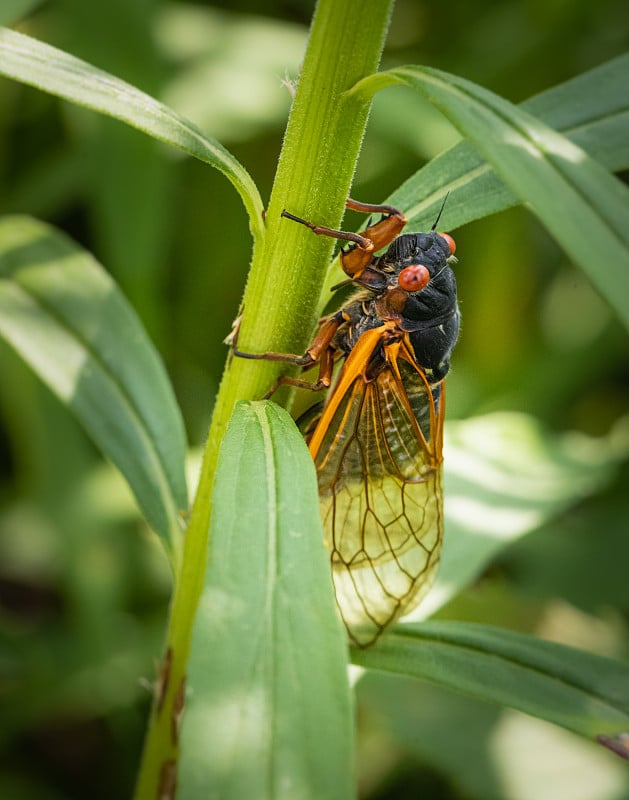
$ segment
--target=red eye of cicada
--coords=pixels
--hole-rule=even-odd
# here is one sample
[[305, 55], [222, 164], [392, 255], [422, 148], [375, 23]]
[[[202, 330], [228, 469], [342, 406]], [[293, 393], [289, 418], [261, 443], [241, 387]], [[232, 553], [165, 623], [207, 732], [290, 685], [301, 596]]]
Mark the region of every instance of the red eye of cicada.
[[456, 251], [456, 243], [452, 236], [446, 233], [439, 232], [438, 235], [442, 237], [446, 242], [448, 246], [451, 255], [454, 255]]
[[409, 266], [400, 271], [398, 278], [398, 285], [407, 292], [415, 292], [424, 288], [428, 283], [430, 279], [430, 275], [429, 270], [423, 265], [418, 264]]

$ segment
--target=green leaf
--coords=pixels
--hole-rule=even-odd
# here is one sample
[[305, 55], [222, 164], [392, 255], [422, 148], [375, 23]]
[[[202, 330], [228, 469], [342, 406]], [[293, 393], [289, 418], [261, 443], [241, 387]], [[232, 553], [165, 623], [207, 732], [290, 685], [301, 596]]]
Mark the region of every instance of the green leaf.
[[8, 29], [0, 29], [0, 74], [17, 80], [70, 101], [120, 120], [220, 170], [232, 183], [240, 195], [249, 215], [251, 229], [254, 236], [263, 236], [262, 202], [254, 182], [241, 164], [217, 141], [207, 136], [192, 123], [170, 108], [125, 82], [69, 54], [24, 35]]
[[383, 636], [375, 647], [365, 650], [352, 650], [353, 662], [361, 666], [421, 678], [480, 699], [519, 710], [561, 726], [588, 738], [615, 737], [629, 730], [629, 664], [597, 656], [577, 649], [491, 626], [454, 622], [431, 622], [399, 626]]
[[473, 142], [508, 187], [531, 208], [576, 264], [582, 267], [625, 324], [629, 326], [629, 230], [626, 221], [629, 217], [629, 189], [567, 138], [557, 133], [534, 117], [487, 90], [461, 78], [435, 69], [408, 66], [371, 76], [358, 83], [352, 91], [360, 95], [391, 84], [404, 83], [416, 89], [445, 114], [464, 136]]
[[[519, 106], [569, 138], [609, 170], [617, 171], [629, 168], [629, 95], [626, 89], [629, 79], [629, 54], [625, 54], [525, 101]], [[450, 192], [443, 223], [448, 231], [474, 220], [505, 209], [519, 202], [517, 195], [508, 188], [474, 146], [468, 141], [462, 141], [433, 159], [403, 183], [385, 202], [405, 210], [410, 230], [426, 230], [433, 224], [446, 193]]]
[[621, 427], [607, 438], [592, 438], [576, 433], [551, 435], [534, 419], [523, 414], [502, 412], [446, 424], [444, 450], [446, 524], [441, 565], [434, 587], [418, 609], [408, 619], [427, 618], [477, 578], [501, 550], [517, 539], [533, 531], [585, 497], [596, 492], [613, 476], [618, 464], [629, 452], [628, 434]]
[[186, 443], [182, 420], [162, 364], [134, 312], [104, 269], [86, 252], [54, 228], [27, 217], [13, 216], [0, 219], [0, 333], [62, 402], [74, 412], [90, 436], [127, 479], [150, 526], [176, 551], [180, 534], [179, 511], [188, 507], [184, 468]]
[[302, 438], [288, 414], [273, 403], [238, 403], [222, 443], [214, 491], [206, 581], [195, 623], [188, 676], [188, 696], [183, 724], [180, 772], [180, 798], [206, 798], [209, 793], [224, 799], [257, 798], [352, 798], [352, 772], [353, 724], [347, 674], [345, 636], [335, 610], [328, 554], [324, 547], [314, 466]]

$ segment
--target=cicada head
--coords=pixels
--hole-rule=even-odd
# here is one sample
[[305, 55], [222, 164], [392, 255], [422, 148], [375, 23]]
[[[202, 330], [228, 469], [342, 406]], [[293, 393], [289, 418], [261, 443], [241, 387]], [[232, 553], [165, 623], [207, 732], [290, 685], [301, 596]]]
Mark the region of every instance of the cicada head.
[[409, 333], [416, 361], [425, 371], [431, 381], [440, 380], [448, 373], [450, 354], [457, 340], [459, 329], [456, 277], [450, 265], [454, 258], [455, 243], [449, 235], [432, 231], [427, 233], [407, 234], [398, 237], [390, 246], [383, 258], [383, 270], [389, 277], [389, 287], [378, 301], [378, 309], [383, 318], [396, 316], [402, 329]]
[[407, 267], [420, 264], [426, 268], [431, 278], [447, 265], [454, 254], [455, 248], [454, 240], [447, 234], [442, 234], [433, 231], [426, 233], [411, 233], [401, 235], [391, 243], [383, 258], [384, 265], [393, 269], [398, 276]]

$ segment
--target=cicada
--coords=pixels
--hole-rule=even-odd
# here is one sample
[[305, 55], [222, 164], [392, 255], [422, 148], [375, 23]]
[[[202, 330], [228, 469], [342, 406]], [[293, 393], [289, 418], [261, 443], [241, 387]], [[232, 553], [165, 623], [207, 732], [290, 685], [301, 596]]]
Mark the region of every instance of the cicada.
[[[322, 410], [306, 416], [304, 431], [317, 471], [321, 507], [338, 607], [352, 643], [362, 647], [372, 644], [390, 624], [416, 607], [431, 586], [439, 563], [443, 531], [442, 451], [446, 377], [460, 325], [455, 276], [450, 264], [456, 260], [454, 239], [435, 230], [439, 217], [429, 232], [401, 234], [407, 220], [399, 210], [389, 206], [374, 206], [348, 200], [347, 206], [358, 211], [382, 213], [382, 217], [358, 235], [321, 227], [283, 211], [282, 215], [307, 226], [314, 232], [351, 242], [341, 254], [341, 265], [357, 292], [338, 311], [321, 320], [318, 333], [303, 357], [277, 353], [249, 354], [234, 350], [238, 356], [286, 361], [308, 368], [319, 363], [319, 379], [313, 383], [286, 375], [278, 383], [329, 390]], [[343, 365], [334, 379], [334, 365], [340, 359]]]

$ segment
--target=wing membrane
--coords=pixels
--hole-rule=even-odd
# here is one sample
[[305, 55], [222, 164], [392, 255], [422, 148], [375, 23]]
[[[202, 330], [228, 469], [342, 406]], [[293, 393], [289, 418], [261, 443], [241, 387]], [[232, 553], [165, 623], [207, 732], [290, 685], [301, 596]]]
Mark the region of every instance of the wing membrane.
[[[348, 359], [310, 443], [318, 474], [321, 508], [330, 551], [338, 606], [351, 638], [362, 647], [372, 643], [390, 622], [415, 607], [429, 587], [438, 564], [442, 534], [441, 438], [443, 415], [441, 385], [430, 387], [422, 371], [416, 366], [407, 341], [382, 344], [382, 332], [368, 331], [372, 335], [361, 354], [359, 341]], [[366, 353], [380, 361], [373, 378], [366, 378]]]

